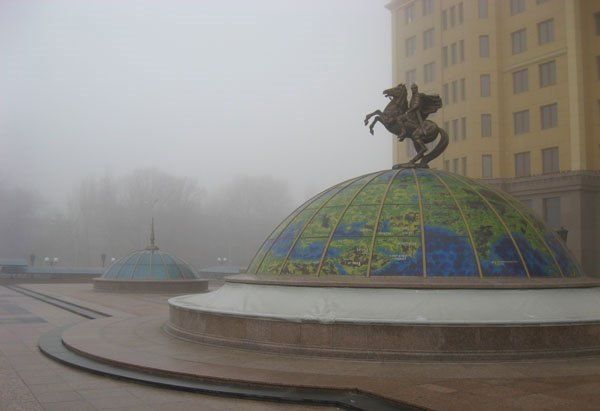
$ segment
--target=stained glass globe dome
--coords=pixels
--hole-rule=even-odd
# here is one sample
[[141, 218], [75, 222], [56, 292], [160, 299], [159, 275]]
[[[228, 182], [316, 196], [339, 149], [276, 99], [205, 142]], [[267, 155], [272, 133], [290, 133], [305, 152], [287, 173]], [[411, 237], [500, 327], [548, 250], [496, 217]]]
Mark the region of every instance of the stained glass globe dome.
[[355, 178], [329, 188], [303, 204], [281, 223], [264, 242], [248, 267], [247, 274], [291, 276], [327, 276], [336, 275], [369, 277], [384, 276], [513, 278], [578, 277], [583, 275], [561, 239], [514, 197], [475, 180], [447, 172], [425, 168], [380, 171]]

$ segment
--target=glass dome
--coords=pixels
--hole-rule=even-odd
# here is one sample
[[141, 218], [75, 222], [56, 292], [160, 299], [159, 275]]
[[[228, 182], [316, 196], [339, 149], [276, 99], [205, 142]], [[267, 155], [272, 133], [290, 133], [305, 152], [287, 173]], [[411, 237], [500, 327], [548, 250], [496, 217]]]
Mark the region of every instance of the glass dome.
[[168, 253], [150, 247], [144, 250], [135, 252], [127, 256], [116, 261], [109, 266], [101, 278], [115, 280], [187, 280], [200, 278], [194, 269], [188, 264], [182, 260]]
[[430, 277], [575, 277], [583, 275], [563, 242], [519, 201], [506, 193], [471, 179], [443, 171], [419, 168], [382, 171], [358, 177], [328, 189], [306, 202], [282, 222], [265, 241], [248, 268], [248, 274], [287, 275], [415, 276]]

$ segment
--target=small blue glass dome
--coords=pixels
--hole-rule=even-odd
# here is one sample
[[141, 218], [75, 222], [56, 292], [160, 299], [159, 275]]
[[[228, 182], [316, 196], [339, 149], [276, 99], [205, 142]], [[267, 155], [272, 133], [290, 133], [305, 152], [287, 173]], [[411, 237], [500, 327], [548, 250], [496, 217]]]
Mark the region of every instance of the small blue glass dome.
[[197, 272], [186, 262], [168, 253], [162, 251], [155, 245], [154, 232], [154, 224], [152, 220], [150, 239], [150, 245], [143, 250], [134, 252], [116, 261], [109, 266], [101, 277], [102, 279], [119, 280], [192, 280], [201, 278]]
[[122, 280], [187, 280], [200, 278], [196, 271], [188, 264], [182, 260], [168, 253], [157, 250], [152, 250], [146, 249], [141, 251], [137, 251], [125, 257], [118, 260], [109, 266], [102, 276], [103, 279]]

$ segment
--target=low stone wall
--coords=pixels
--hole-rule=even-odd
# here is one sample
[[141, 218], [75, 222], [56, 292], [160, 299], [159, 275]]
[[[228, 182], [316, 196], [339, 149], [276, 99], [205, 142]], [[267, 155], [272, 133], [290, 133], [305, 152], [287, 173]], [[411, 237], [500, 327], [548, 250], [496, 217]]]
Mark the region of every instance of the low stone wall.
[[101, 276], [101, 273], [84, 273], [80, 274], [64, 273], [2, 273], [0, 276], [0, 284], [15, 284], [38, 283], [91, 283], [93, 279]]
[[467, 325], [435, 324], [428, 325], [410, 324], [343, 323], [296, 322], [267, 318], [247, 317], [206, 312], [170, 305], [170, 318], [163, 328], [167, 333], [178, 338], [203, 343], [296, 354], [375, 359], [483, 360], [492, 359], [509, 359], [555, 357], [596, 354], [600, 353], [600, 322], [588, 323], [536, 324], [488, 324]]

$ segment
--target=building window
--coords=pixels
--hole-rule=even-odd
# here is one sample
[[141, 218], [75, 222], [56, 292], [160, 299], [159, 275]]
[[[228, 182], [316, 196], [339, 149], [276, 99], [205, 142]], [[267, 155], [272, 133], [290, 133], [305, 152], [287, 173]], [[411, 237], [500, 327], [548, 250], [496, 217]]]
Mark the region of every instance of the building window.
[[434, 11], [434, 0], [422, 0], [423, 10], [423, 16], [426, 16], [432, 14]]
[[454, 6], [450, 7], [450, 26], [451, 28], [455, 26], [456, 24], [456, 8], [457, 7]]
[[513, 73], [513, 93], [516, 94], [524, 92], [528, 90], [528, 69], [523, 69]]
[[555, 127], [558, 125], [558, 121], [557, 102], [552, 104], [546, 105], [540, 107], [541, 113], [541, 128], [546, 129]]
[[406, 56], [409, 57], [415, 54], [416, 50], [416, 37], [414, 36], [405, 40], [405, 42]]
[[464, 40], [459, 40], [459, 56], [460, 62], [464, 62], [465, 60], [465, 55]]
[[492, 178], [492, 155], [482, 155], [482, 178]]
[[487, 114], [481, 114], [481, 136], [484, 137], [491, 137], [492, 133], [491, 114], [485, 113]]
[[512, 48], [512, 54], [517, 54], [526, 51], [527, 47], [526, 29], [521, 29], [512, 33], [511, 32]]
[[458, 128], [458, 119], [453, 119], [452, 122], [452, 140], [454, 141], [458, 140], [459, 131]]
[[442, 49], [442, 56], [443, 66], [444, 68], [448, 66], [448, 51], [447, 46], [444, 46]]
[[451, 170], [455, 173], [459, 173], [458, 172], [459, 159], [457, 158], [452, 160], [452, 166], [453, 170]]
[[413, 69], [406, 72], [406, 84], [412, 84], [416, 83], [416, 71], [417, 70]]
[[464, 9], [463, 4], [462, 2], [458, 4], [458, 24], [462, 24], [464, 20]]
[[442, 13], [442, 28], [443, 30], [447, 30], [448, 26], [447, 11], [448, 10], [443, 10]]
[[457, 63], [457, 45], [456, 43], [452, 43], [450, 48], [451, 52], [450, 51], [451, 57], [451, 64], [453, 65]]
[[443, 127], [444, 129], [448, 135], [449, 136], [450, 136], [450, 132], [449, 121], [444, 121], [444, 127]]
[[529, 110], [525, 110], [513, 113], [514, 131], [515, 135], [526, 133], [530, 131], [529, 122]]
[[432, 28], [423, 32], [423, 49], [427, 49], [434, 46], [434, 29]]
[[466, 139], [467, 135], [467, 126], [466, 117], [462, 117], [461, 120], [461, 137], [463, 140]]
[[432, 62], [425, 65], [424, 65], [423, 69], [423, 73], [424, 83], [428, 83], [434, 81], [435, 79], [435, 62]]
[[544, 174], [549, 173], [555, 173], [559, 171], [559, 154], [558, 147], [551, 147], [553, 148], [542, 149], [542, 158], [543, 162], [542, 166]]
[[511, 15], [515, 15], [525, 11], [525, 0], [510, 0], [510, 13]]
[[549, 19], [538, 24], [538, 40], [540, 45], [550, 42], [554, 41], [554, 19]]
[[531, 199], [522, 199], [521, 201], [525, 206], [526, 207], [532, 210], [533, 210], [533, 200]]
[[480, 36], [479, 37], [479, 53], [480, 57], [484, 58], [488, 58], [490, 54], [489, 47], [489, 35], [482, 35]]
[[460, 98], [463, 102], [466, 98], [466, 83], [465, 78], [461, 78], [460, 81]]
[[450, 170], [450, 161], [448, 160], [444, 160], [444, 170], [449, 172]]
[[449, 98], [449, 88], [447, 83], [446, 83], [444, 84], [443, 85], [443, 100], [444, 104], [448, 104], [450, 103]]
[[597, 75], [599, 81], [600, 79], [600, 55], [598, 55], [599, 56], [596, 56], [597, 71]]
[[467, 174], [467, 157], [462, 157], [461, 160], [461, 169], [462, 175], [466, 176]]
[[480, 76], [480, 91], [481, 97], [489, 97], [491, 94], [491, 78], [489, 74], [484, 74]]
[[408, 24], [414, 21], [415, 19], [415, 10], [414, 3], [412, 3], [404, 8], [405, 23]]
[[545, 63], [539, 65], [540, 87], [544, 87], [556, 84], [556, 64], [554, 60], [549, 62]]
[[561, 225], [560, 220], [560, 209], [561, 211], [560, 197], [554, 197], [550, 198], [543, 198], [543, 204], [544, 220], [551, 228], [556, 229], [560, 228]]
[[457, 80], [453, 80], [451, 84], [452, 102], [455, 103], [458, 101], [458, 82]]
[[488, 0], [478, 0], [478, 15], [480, 19], [487, 19], [488, 17]]
[[515, 173], [516, 177], [523, 177], [530, 176], [530, 152], [524, 152], [515, 154]]
[[595, 33], [600, 36], [600, 12], [596, 12], [594, 15], [595, 25]]

